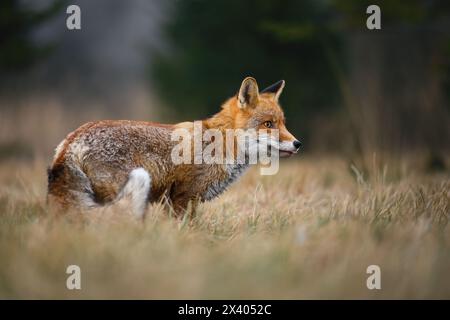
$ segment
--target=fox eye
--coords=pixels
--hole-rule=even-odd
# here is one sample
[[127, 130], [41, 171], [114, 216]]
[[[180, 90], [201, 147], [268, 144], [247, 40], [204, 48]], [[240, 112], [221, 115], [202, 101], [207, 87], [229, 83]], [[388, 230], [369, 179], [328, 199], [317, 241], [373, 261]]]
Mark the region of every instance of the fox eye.
[[268, 128], [272, 128], [273, 126], [273, 122], [271, 121], [265, 121], [264, 124], [265, 127]]

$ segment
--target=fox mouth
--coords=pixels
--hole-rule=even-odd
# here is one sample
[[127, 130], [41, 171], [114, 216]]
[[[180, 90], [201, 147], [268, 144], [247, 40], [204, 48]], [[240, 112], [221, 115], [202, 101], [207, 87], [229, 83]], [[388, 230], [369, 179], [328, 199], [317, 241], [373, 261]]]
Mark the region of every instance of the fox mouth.
[[[268, 146], [268, 150], [270, 153], [273, 149], [274, 151], [278, 150], [278, 154], [280, 158], [286, 158], [290, 157], [295, 154], [298, 153], [299, 149], [293, 150], [285, 149], [281, 149], [277, 146], [274, 146], [269, 144]], [[258, 138], [257, 142], [260, 143], [260, 141]]]
[[297, 151], [283, 150], [282, 151], [280, 148], [279, 153], [280, 158], [287, 158], [292, 156], [292, 155], [297, 153]]

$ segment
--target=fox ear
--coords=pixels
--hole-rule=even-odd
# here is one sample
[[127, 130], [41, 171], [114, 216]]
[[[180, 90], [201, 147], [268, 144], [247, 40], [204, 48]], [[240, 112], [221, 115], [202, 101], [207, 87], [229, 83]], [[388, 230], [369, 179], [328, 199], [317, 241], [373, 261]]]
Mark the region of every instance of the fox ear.
[[255, 107], [258, 101], [259, 97], [259, 91], [257, 83], [255, 79], [251, 77], [248, 77], [243, 80], [238, 95], [238, 104], [241, 109], [243, 109], [249, 107]]
[[275, 100], [278, 101], [279, 97], [281, 94], [283, 90], [285, 85], [285, 81], [283, 80], [281, 80], [264, 89], [261, 93], [273, 93], [274, 95]]

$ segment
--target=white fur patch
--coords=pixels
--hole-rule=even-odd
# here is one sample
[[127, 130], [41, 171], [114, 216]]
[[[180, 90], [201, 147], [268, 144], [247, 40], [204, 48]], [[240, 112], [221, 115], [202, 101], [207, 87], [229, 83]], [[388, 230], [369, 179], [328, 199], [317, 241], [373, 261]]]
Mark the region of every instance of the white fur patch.
[[268, 134], [260, 134], [258, 137], [259, 143], [267, 146], [271, 146], [273, 148], [278, 149], [281, 151], [285, 151], [296, 152], [297, 148], [293, 145], [294, 140], [288, 141], [279, 141], [270, 135]]
[[280, 142], [279, 146], [279, 150], [284, 151], [296, 152], [297, 150], [298, 149], [294, 146], [293, 141], [282, 141], [284, 142]]
[[137, 168], [130, 172], [128, 180], [120, 193], [117, 198], [117, 200], [128, 197], [130, 198], [133, 212], [137, 217], [142, 217], [144, 216], [148, 201], [148, 198], [151, 186], [151, 179], [149, 173], [145, 169], [141, 168]]
[[55, 150], [55, 154], [53, 159], [56, 160], [60, 155], [63, 149], [64, 145], [66, 141], [66, 139], [65, 139], [61, 141], [58, 145]]
[[280, 144], [277, 137], [276, 139], [269, 134], [265, 133], [261, 133], [258, 137], [258, 143], [259, 145], [270, 146], [273, 148], [279, 149], [280, 148]]
[[70, 153], [78, 163], [82, 163], [84, 159], [85, 154], [89, 151], [89, 147], [86, 145], [84, 141], [76, 141], [71, 144], [69, 148], [70, 148]]
[[94, 202], [92, 198], [89, 193], [77, 191], [70, 191], [76, 198], [81, 209], [90, 209], [97, 208], [98, 206], [98, 204]]

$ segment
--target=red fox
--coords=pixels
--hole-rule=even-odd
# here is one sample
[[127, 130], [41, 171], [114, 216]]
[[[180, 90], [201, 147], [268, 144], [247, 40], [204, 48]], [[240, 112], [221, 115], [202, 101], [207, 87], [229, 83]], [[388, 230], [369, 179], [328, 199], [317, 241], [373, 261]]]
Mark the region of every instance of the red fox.
[[[130, 199], [132, 212], [138, 217], [143, 218], [148, 204], [166, 199], [177, 216], [181, 216], [201, 202], [215, 198], [243, 173], [249, 163], [220, 164], [190, 163], [175, 164], [171, 158], [171, 153], [176, 143], [172, 137], [173, 131], [182, 128], [192, 132], [193, 122], [185, 122], [171, 125], [140, 121], [116, 120], [105, 120], [86, 123], [71, 133], [57, 146], [52, 164], [48, 171], [48, 203], [62, 209], [76, 208], [84, 210], [114, 203], [125, 197]], [[215, 129], [221, 131], [228, 129], [264, 129], [277, 132], [277, 140], [275, 146], [281, 157], [287, 157], [297, 152], [302, 145], [286, 128], [284, 115], [278, 101], [286, 82], [282, 80], [259, 92], [256, 80], [247, 76], [243, 81], [237, 94], [224, 103], [220, 112], [209, 118], [201, 121], [202, 130]], [[249, 143], [258, 144], [264, 143], [257, 139]]]

